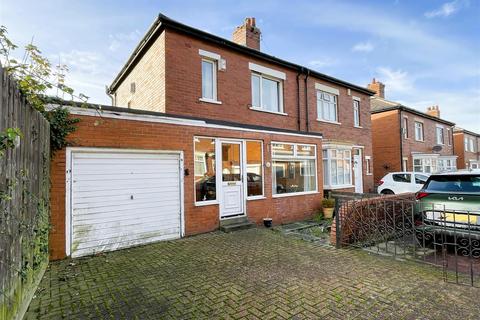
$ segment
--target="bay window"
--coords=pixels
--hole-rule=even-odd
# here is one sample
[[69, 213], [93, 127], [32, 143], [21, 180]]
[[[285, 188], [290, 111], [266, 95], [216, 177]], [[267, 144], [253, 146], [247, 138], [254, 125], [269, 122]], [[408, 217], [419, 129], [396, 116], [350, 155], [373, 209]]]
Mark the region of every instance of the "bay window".
[[307, 192], [317, 192], [316, 146], [310, 145], [283, 143], [272, 143], [272, 167], [273, 179], [272, 193], [275, 195], [300, 193]]
[[343, 187], [350, 186], [352, 185], [352, 164], [351, 149], [338, 149], [330, 148], [323, 150], [323, 158], [324, 180], [324, 188], [327, 189]]

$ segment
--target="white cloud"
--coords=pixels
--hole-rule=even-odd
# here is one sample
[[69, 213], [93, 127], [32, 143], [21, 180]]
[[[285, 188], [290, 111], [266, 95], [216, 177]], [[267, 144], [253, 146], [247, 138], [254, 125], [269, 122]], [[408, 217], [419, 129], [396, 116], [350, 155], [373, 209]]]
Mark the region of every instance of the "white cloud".
[[357, 52], [370, 52], [374, 50], [374, 45], [370, 42], [360, 42], [353, 46], [352, 51]]
[[141, 35], [140, 30], [136, 30], [128, 33], [121, 33], [111, 34], [110, 33], [109, 38], [110, 43], [108, 49], [113, 52], [118, 51], [125, 43], [136, 42], [140, 39]]
[[377, 69], [378, 79], [385, 84], [387, 92], [398, 93], [403, 93], [411, 91], [413, 89], [414, 81], [413, 77], [409, 77], [408, 72], [398, 69], [399, 70], [393, 70], [388, 67], [378, 67]]
[[424, 15], [428, 18], [443, 17], [447, 17], [459, 11], [465, 3], [464, 2], [464, 1], [455, 0], [455, 1], [445, 3], [440, 7], [434, 10], [426, 12]]

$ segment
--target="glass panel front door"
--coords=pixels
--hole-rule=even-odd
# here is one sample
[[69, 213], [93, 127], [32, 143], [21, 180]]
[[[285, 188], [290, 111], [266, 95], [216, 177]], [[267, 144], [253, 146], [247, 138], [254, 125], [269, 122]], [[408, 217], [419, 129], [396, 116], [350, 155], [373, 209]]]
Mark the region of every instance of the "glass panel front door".
[[227, 142], [223, 141], [221, 144], [221, 162], [222, 190], [222, 195], [220, 205], [222, 218], [244, 214], [244, 193], [242, 163], [243, 163], [242, 150], [242, 146], [241, 142]]

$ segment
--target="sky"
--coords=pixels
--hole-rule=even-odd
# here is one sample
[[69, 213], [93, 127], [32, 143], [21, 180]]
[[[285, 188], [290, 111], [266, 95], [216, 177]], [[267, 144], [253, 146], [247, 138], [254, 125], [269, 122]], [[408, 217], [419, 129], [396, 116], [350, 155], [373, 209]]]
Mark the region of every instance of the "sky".
[[460, 127], [480, 133], [480, 0], [379, 0], [255, 1], [176, 1], [172, 0], [154, 1], [139, 0], [133, 1], [98, 1], [0, 0], [0, 24], [7, 26], [10, 39], [20, 46], [33, 42], [53, 64], [64, 63], [70, 67], [66, 82], [78, 92], [90, 97], [89, 102], [111, 104], [104, 87], [110, 84], [159, 12], [185, 24], [228, 39], [236, 26], [242, 24], [245, 17], [255, 17], [262, 32], [261, 48], [264, 52], [364, 87], [374, 78], [386, 84], [385, 97], [421, 111], [432, 105], [439, 105], [442, 118], [456, 123]]

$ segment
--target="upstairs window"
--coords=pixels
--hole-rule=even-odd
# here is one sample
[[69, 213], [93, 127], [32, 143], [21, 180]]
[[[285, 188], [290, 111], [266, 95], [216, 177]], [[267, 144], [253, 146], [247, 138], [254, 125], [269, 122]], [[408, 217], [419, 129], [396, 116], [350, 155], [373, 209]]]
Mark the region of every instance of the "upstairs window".
[[216, 65], [216, 61], [211, 60], [203, 58], [202, 61], [202, 98], [205, 99], [215, 101], [217, 100], [217, 96]]
[[471, 137], [469, 140], [469, 146], [470, 148], [469, 147], [470, 152], [475, 152], [474, 141]]
[[353, 100], [353, 108], [354, 122], [354, 126], [356, 127], [360, 127], [360, 101], [356, 100]]
[[261, 109], [265, 111], [276, 112], [280, 113], [283, 112], [281, 102], [281, 83], [279, 80], [255, 73], [252, 73], [251, 79], [252, 91], [252, 108]]
[[443, 145], [444, 143], [444, 129], [441, 127], [436, 127], [436, 140], [437, 144], [439, 144]]
[[408, 129], [408, 119], [409, 118], [405, 117], [403, 119], [403, 127], [402, 125], [403, 135], [404, 139], [408, 139], [409, 134]]
[[317, 113], [320, 120], [331, 122], [338, 122], [337, 95], [330, 93], [318, 90], [317, 93]]
[[415, 122], [415, 140], [418, 141], [424, 141], [424, 132], [423, 123], [419, 122]]
[[253, 63], [249, 63], [249, 69], [252, 71], [251, 76], [252, 102], [251, 109], [268, 112], [284, 114], [283, 101], [283, 83], [286, 79], [286, 74], [280, 71], [276, 70]]
[[466, 136], [464, 139], [464, 147], [465, 151], [468, 151], [469, 149], [469, 144], [468, 139]]

